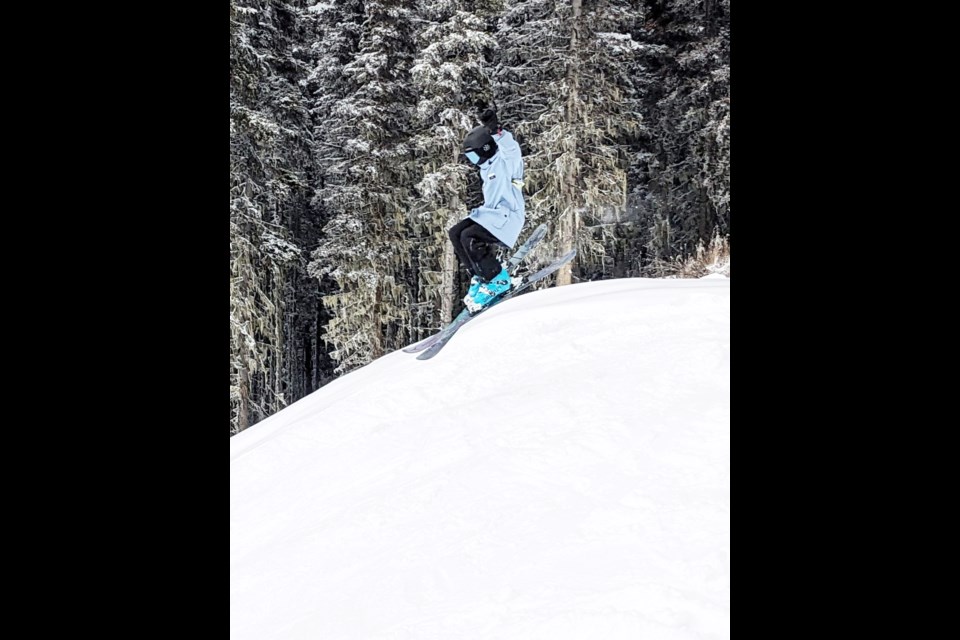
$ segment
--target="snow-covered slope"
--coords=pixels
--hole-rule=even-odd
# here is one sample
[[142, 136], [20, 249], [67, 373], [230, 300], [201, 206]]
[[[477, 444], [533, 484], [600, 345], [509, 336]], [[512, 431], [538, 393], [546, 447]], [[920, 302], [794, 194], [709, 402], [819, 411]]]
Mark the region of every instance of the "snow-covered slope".
[[466, 325], [435, 359], [423, 362], [399, 350], [337, 380], [259, 424], [231, 438], [231, 639], [236, 640], [305, 639], [424, 640], [700, 639], [729, 637], [729, 435], [730, 279], [717, 275], [697, 280], [622, 279], [578, 284], [530, 293], [504, 303]]

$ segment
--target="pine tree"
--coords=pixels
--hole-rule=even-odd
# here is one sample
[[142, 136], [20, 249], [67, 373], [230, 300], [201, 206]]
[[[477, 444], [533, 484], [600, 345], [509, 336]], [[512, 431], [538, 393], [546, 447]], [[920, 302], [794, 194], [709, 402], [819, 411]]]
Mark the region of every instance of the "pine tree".
[[308, 67], [303, 49], [295, 43], [307, 38], [310, 27], [297, 6], [273, 1], [231, 1], [230, 167], [231, 369], [231, 433], [237, 432], [284, 407], [289, 401], [290, 380], [298, 380], [301, 394], [307, 391], [301, 366], [292, 372], [290, 362], [302, 357], [296, 342], [288, 339], [298, 328], [293, 319], [311, 307], [310, 293], [300, 288], [304, 266], [295, 232], [309, 225], [308, 203], [311, 165], [310, 119], [298, 81]]
[[[622, 215], [626, 205], [626, 168], [629, 161], [623, 150], [624, 140], [640, 132], [641, 122], [636, 107], [636, 92], [628, 72], [637, 45], [628, 33], [636, 15], [628, 3], [615, 0], [591, 2], [585, 8], [581, 0], [527, 0], [508, 6], [500, 23], [498, 69], [495, 82], [497, 103], [503, 105], [504, 119], [514, 123], [518, 137], [524, 139], [527, 165], [528, 217], [531, 225], [548, 220], [553, 226], [552, 240], [543, 245], [558, 254], [578, 246], [577, 271], [584, 274], [603, 272], [606, 253], [604, 226]], [[574, 265], [569, 265], [558, 273], [558, 284], [571, 283]]]
[[[313, 112], [323, 125], [319, 162], [325, 176], [316, 196], [333, 216], [324, 228], [324, 237], [311, 256], [310, 271], [317, 278], [329, 277], [339, 289], [321, 299], [330, 316], [324, 331], [324, 341], [332, 347], [331, 357], [338, 362], [336, 372], [341, 373], [370, 362], [409, 337], [410, 310], [414, 305], [407, 282], [413, 280], [411, 254], [406, 238], [411, 206], [411, 187], [417, 180], [409, 138], [414, 89], [409, 76], [413, 57], [412, 14], [401, 0], [375, 0], [362, 3], [363, 19], [353, 13], [362, 5], [346, 3], [352, 25], [359, 24], [356, 55], [341, 67], [344, 80], [334, 101], [319, 99]], [[341, 7], [332, 8], [328, 17], [338, 15]], [[339, 27], [326, 22], [327, 33]]]
[[729, 0], [646, 0], [649, 21], [642, 32], [649, 64], [655, 68], [656, 81], [645, 98], [643, 108], [654, 134], [650, 138], [650, 156], [646, 165], [646, 196], [644, 205], [650, 225], [647, 262], [656, 276], [660, 268], [658, 263], [676, 256], [691, 256], [699, 243], [709, 243], [716, 233], [726, 236], [730, 230], [730, 171]]

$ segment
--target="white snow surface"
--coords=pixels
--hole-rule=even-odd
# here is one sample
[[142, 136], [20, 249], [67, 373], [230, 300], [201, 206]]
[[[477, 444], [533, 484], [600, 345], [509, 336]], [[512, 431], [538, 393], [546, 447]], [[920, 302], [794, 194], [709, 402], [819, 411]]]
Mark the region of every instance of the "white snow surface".
[[435, 358], [424, 362], [398, 350], [338, 379], [231, 439], [231, 639], [236, 640], [584, 640], [674, 640], [730, 638], [730, 279], [715, 275], [700, 279], [622, 279], [583, 283], [533, 292], [505, 302], [467, 324]]

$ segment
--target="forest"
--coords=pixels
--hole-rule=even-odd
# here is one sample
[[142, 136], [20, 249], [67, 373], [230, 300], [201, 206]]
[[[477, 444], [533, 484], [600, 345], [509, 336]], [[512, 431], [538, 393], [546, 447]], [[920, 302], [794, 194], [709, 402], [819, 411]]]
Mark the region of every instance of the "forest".
[[611, 278], [671, 276], [685, 259], [713, 243], [730, 241], [730, 0], [408, 0], [290, 0], [230, 0], [230, 433], [237, 434], [345, 373], [430, 334], [460, 311], [469, 276], [458, 265], [446, 232], [483, 201], [476, 169], [460, 154], [463, 138], [486, 108], [494, 108], [503, 127], [516, 137], [524, 155], [525, 234], [544, 222], [550, 231], [531, 259], [546, 261], [576, 246], [577, 259], [546, 282], [550, 287]]

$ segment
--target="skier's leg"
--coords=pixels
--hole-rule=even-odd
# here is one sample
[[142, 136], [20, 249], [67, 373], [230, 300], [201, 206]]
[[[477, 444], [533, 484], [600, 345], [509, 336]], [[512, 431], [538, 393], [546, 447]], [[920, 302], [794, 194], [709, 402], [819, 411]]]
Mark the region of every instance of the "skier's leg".
[[470, 218], [466, 218], [449, 229], [448, 234], [452, 245], [460, 263], [471, 275], [478, 275], [478, 271], [470, 256], [467, 252], [462, 236], [463, 232], [467, 229], [473, 226], [480, 226]]
[[471, 259], [479, 270], [480, 276], [483, 280], [472, 295], [468, 296], [464, 301], [471, 314], [476, 313], [481, 308], [510, 289], [511, 285], [511, 279], [506, 268], [498, 259], [497, 248], [501, 243], [495, 236], [481, 225], [477, 224], [464, 230], [461, 235], [462, 243]]
[[464, 229], [461, 233], [461, 242], [471, 262], [476, 269], [476, 273], [484, 280], [488, 282], [500, 273], [504, 267], [497, 258], [497, 247], [500, 242], [496, 237], [480, 224], [475, 224]]

